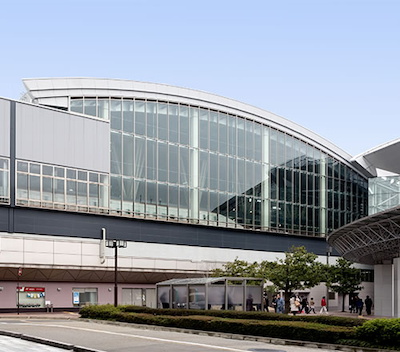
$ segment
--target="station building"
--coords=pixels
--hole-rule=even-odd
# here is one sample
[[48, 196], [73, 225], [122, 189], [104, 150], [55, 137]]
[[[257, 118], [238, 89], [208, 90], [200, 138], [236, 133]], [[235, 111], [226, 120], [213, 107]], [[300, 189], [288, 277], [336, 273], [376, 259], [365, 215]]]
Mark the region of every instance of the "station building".
[[354, 158], [357, 162], [365, 167], [374, 177], [369, 179], [369, 216], [363, 218], [346, 225], [329, 234], [328, 241], [343, 257], [354, 262], [373, 265], [375, 274], [374, 287], [374, 296], [375, 314], [383, 316], [400, 317], [400, 178], [400, 168], [398, 160], [400, 152], [400, 140], [395, 140], [368, 151]]
[[[113, 303], [114, 250], [106, 247], [106, 239], [127, 240], [127, 247], [119, 250], [118, 294], [120, 303], [155, 306], [155, 283], [170, 279], [207, 276], [209, 271], [237, 258], [250, 261], [276, 260], [292, 247], [303, 245], [325, 261], [331, 252], [325, 240], [329, 234], [368, 215], [368, 181], [377, 176], [363, 158], [354, 158], [333, 144], [305, 128], [272, 113], [237, 101], [204, 92], [160, 84], [121, 80], [82, 78], [23, 79], [27, 92], [20, 101], [0, 97], [0, 294], [1, 308], [10, 309], [16, 306], [16, 284], [19, 288], [17, 299], [21, 307], [42, 307], [47, 303], [60, 308], [78, 307], [84, 304]], [[362, 267], [371, 275], [371, 262]], [[338, 305], [337, 299], [333, 297], [332, 303]]]

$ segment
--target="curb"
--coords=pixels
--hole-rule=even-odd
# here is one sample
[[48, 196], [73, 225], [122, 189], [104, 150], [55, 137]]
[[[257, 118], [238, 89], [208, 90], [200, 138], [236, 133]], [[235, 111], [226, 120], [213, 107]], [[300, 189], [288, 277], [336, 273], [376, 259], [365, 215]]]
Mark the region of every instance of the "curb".
[[80, 318], [79, 314], [66, 314], [68, 313], [62, 314], [58, 314], [50, 315], [52, 314], [47, 315], [43, 314], [44, 315], [26, 314], [28, 315], [20, 314], [21, 315], [13, 314], [1, 314], [0, 312], [0, 320], [5, 319], [15, 318], [20, 319], [57, 319], [57, 320], [61, 319], [70, 320], [76, 319], [76, 320], [80, 319]]
[[73, 345], [52, 340], [33, 336], [17, 333], [10, 332], [8, 331], [0, 330], [0, 335], [5, 336], [16, 338], [20, 338], [20, 339], [49, 346], [67, 350], [77, 352], [105, 352], [95, 349], [93, 349], [80, 346]]

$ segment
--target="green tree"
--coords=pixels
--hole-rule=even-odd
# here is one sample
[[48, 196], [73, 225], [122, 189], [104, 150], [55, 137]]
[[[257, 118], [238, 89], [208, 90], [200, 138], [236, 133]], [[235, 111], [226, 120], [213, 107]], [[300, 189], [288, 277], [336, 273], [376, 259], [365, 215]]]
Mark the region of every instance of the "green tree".
[[327, 279], [327, 286], [332, 290], [337, 293], [342, 294], [342, 312], [346, 311], [345, 310], [345, 295], [350, 294], [362, 289], [361, 282], [360, 270], [353, 267], [352, 266], [353, 263], [343, 258], [339, 258], [335, 265], [329, 267]]
[[212, 271], [211, 276], [248, 277], [263, 278], [273, 283], [276, 290], [281, 290], [285, 292], [285, 308], [288, 313], [289, 309], [289, 300], [292, 293], [297, 290], [314, 287], [325, 279], [325, 275], [324, 265], [316, 261], [318, 255], [308, 252], [304, 246], [300, 247], [292, 247], [289, 252], [285, 252], [285, 258], [273, 262], [267, 261], [250, 263], [236, 258], [233, 262], [229, 262], [224, 265], [222, 269], [216, 269]]
[[290, 305], [289, 303], [290, 297], [294, 291], [314, 287], [324, 280], [324, 265], [316, 261], [318, 256], [316, 254], [308, 252], [304, 246], [292, 247], [289, 252], [285, 252], [285, 258], [277, 260], [275, 263], [265, 262], [260, 263], [260, 271], [263, 272], [267, 279], [273, 283], [277, 289], [285, 292], [285, 311], [289, 312]]
[[251, 263], [235, 258], [234, 262], [229, 262], [223, 265], [223, 268], [219, 269], [215, 269], [211, 271], [211, 276], [216, 277], [224, 277], [222, 276], [231, 277], [260, 277], [258, 273], [258, 266], [259, 266], [257, 262]]

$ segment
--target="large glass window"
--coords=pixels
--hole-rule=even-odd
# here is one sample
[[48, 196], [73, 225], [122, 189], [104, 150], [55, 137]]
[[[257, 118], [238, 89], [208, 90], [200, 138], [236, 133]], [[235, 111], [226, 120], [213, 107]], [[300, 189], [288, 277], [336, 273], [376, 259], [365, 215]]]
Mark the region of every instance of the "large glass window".
[[87, 305], [97, 305], [98, 303], [98, 289], [96, 288], [73, 288], [72, 291], [72, 302], [75, 307], [79, 307]]
[[134, 139], [133, 135], [124, 134], [123, 137], [123, 148], [122, 152], [123, 166], [123, 175], [128, 176], [133, 176], [134, 160]]
[[122, 101], [120, 100], [115, 99], [111, 99], [111, 128], [117, 130], [122, 130]]
[[103, 174], [68, 168], [56, 167], [50, 165], [17, 161], [17, 180], [16, 204], [21, 205], [29, 204], [46, 208], [65, 209], [65, 205], [72, 206], [80, 206], [79, 211], [88, 211], [87, 206], [95, 206], [98, 212], [100, 207], [104, 208], [108, 207], [108, 176]]
[[[89, 174], [84, 180], [80, 178], [79, 171], [20, 161], [17, 165], [17, 198], [26, 202], [35, 201], [75, 204], [82, 206], [111, 206], [114, 214], [132, 216], [148, 216], [182, 221], [195, 220], [202, 224], [217, 226], [281, 231], [306, 235], [323, 235], [336, 228], [365, 215], [368, 205], [366, 180], [347, 165], [334, 157], [325, 155], [314, 146], [281, 131], [232, 113], [171, 102], [140, 99], [93, 97], [72, 97], [69, 110], [110, 120], [111, 134], [110, 195], [108, 183], [102, 183]], [[371, 211], [379, 211], [385, 199], [381, 192], [375, 190], [376, 185], [370, 182], [370, 188], [378, 195], [370, 200]], [[5, 185], [9, 175], [0, 166], [0, 200]], [[387, 204], [400, 202], [392, 198]]]
[[145, 107], [145, 103], [141, 101], [135, 101], [135, 133], [139, 135], [144, 135], [146, 131], [146, 124]]
[[83, 99], [71, 99], [70, 106], [70, 111], [79, 113], [83, 113]]
[[202, 109], [200, 109], [200, 116], [199, 120], [200, 120], [199, 128], [199, 132], [200, 148], [204, 149], [208, 149], [209, 143], [209, 114], [208, 110]]
[[103, 119], [109, 120], [109, 114], [110, 110], [109, 105], [109, 99], [99, 99], [98, 102], [98, 117], [102, 118]]
[[169, 124], [168, 128], [169, 134], [169, 141], [173, 143], [177, 143], [179, 140], [179, 113], [178, 106], [174, 104], [170, 104], [168, 108], [169, 112]]
[[171, 183], [178, 183], [179, 179], [179, 147], [175, 145], [169, 145], [168, 162], [169, 160], [169, 174], [168, 181]]
[[158, 106], [158, 138], [165, 141], [168, 140], [168, 105], [161, 102]]
[[85, 98], [84, 103], [84, 114], [87, 115], [93, 116], [97, 116], [97, 108], [96, 99], [94, 98]]
[[148, 102], [146, 105], [147, 117], [146, 121], [147, 133], [147, 137], [156, 138], [157, 136], [157, 104], [153, 102]]
[[131, 100], [124, 100], [123, 103], [123, 131], [127, 133], [133, 133], [134, 129], [134, 116], [133, 101]]
[[189, 108], [186, 106], [180, 106], [179, 135], [179, 143], [181, 144], [188, 145], [189, 143], [190, 130], [189, 117]]

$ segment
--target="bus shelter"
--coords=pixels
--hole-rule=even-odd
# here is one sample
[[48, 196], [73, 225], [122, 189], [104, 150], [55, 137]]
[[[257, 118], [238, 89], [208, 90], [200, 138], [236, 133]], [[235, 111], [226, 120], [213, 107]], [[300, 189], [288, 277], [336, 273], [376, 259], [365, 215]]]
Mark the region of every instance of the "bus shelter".
[[236, 310], [243, 311], [264, 310], [263, 293], [264, 279], [244, 277], [209, 277], [207, 278], [197, 278], [173, 279], [161, 282], [156, 284], [158, 308], [167, 308], [198, 309], [205, 310], [209, 309], [218, 310]]

